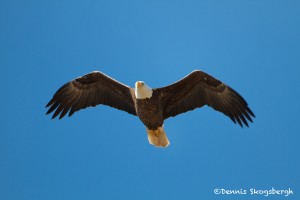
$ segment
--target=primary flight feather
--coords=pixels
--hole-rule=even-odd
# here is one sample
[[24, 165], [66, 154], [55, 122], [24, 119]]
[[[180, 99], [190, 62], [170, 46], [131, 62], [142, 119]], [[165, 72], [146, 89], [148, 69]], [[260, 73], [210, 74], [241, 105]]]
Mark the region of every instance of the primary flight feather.
[[211, 76], [199, 70], [195, 70], [184, 78], [166, 87], [152, 89], [142, 81], [137, 81], [134, 89], [115, 80], [101, 72], [95, 71], [73, 80], [67, 83], [58, 89], [46, 107], [50, 107], [46, 114], [54, 112], [52, 118], [59, 116], [59, 120], [67, 114], [70, 116], [82, 109], [95, 106], [101, 104], [113, 107], [139, 117], [146, 127], [149, 143], [159, 147], [166, 147], [170, 144], [163, 128], [163, 123], [165, 119], [207, 105], [225, 114], [235, 123], [237, 122], [242, 128], [244, 123], [248, 128], [248, 121], [253, 122], [252, 119], [255, 116], [242, 96], [225, 84]]

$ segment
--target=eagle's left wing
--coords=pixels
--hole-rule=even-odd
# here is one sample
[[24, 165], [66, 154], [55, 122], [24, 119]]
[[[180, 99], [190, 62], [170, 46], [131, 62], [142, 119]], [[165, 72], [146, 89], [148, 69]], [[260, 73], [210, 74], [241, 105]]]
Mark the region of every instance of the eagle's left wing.
[[201, 71], [198, 70], [194, 71], [184, 78], [175, 83], [165, 87], [161, 88], [154, 89], [154, 90], [163, 102], [164, 108], [163, 115], [164, 113], [164, 119], [175, 116], [182, 113], [207, 105], [223, 113], [229, 117], [235, 124], [237, 121], [240, 126], [244, 125], [248, 126], [248, 121], [252, 122], [251, 117], [255, 117], [254, 113], [251, 110], [248, 106], [247, 102], [234, 90], [220, 81], [209, 75]]

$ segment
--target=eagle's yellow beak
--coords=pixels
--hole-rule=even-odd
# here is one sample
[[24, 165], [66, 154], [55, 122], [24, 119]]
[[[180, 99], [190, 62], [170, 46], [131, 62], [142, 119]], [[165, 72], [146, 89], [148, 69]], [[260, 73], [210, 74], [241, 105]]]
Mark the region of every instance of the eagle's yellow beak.
[[144, 84], [145, 83], [141, 81], [137, 81], [135, 85], [137, 89], [138, 88], [141, 88]]

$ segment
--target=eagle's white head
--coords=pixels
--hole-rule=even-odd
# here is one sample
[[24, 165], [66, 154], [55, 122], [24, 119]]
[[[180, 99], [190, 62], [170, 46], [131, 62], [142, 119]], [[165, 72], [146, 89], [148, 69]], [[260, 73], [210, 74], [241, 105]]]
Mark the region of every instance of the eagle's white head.
[[153, 90], [142, 81], [137, 81], [135, 84], [135, 95], [137, 99], [142, 99], [151, 98], [152, 96]]

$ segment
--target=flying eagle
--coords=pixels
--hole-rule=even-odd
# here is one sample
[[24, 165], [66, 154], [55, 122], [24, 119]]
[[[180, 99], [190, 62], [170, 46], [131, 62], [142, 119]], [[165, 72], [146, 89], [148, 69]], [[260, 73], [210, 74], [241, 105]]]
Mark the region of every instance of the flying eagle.
[[211, 76], [199, 70], [195, 70], [184, 78], [172, 84], [165, 87], [152, 89], [142, 81], [137, 81], [134, 89], [119, 82], [99, 71], [92, 72], [77, 78], [63, 85], [54, 95], [46, 107], [50, 107], [46, 114], [54, 112], [52, 119], [59, 115], [59, 119], [63, 118], [67, 113], [71, 116], [76, 112], [85, 108], [101, 104], [125, 111], [133, 115], [138, 116], [146, 127], [149, 143], [159, 147], [166, 147], [170, 144], [163, 128], [164, 120], [170, 117], [173, 117], [182, 113], [207, 105], [225, 114], [235, 123], [237, 122], [242, 128], [244, 123], [248, 128], [248, 121], [253, 122], [251, 117], [256, 117], [242, 96], [225, 84]]

